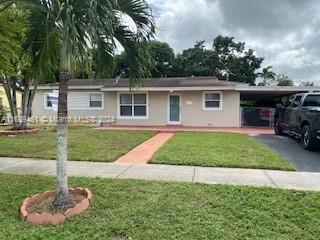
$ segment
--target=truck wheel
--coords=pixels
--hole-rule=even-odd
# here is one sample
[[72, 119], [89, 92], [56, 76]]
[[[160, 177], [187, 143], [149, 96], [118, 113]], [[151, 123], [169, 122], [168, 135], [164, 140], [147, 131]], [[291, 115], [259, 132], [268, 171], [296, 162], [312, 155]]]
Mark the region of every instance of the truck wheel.
[[280, 136], [284, 135], [283, 130], [283, 129], [280, 124], [278, 119], [275, 119], [274, 126], [275, 133], [276, 135], [280, 135]]
[[311, 136], [310, 128], [309, 125], [307, 125], [303, 127], [302, 132], [301, 139], [301, 143], [304, 149], [309, 150], [311, 150], [315, 148], [317, 140]]

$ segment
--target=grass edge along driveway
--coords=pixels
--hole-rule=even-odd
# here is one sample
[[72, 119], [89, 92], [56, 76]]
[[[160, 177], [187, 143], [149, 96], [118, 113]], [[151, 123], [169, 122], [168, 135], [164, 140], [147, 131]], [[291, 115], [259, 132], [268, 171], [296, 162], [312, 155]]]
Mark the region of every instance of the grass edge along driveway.
[[18, 210], [23, 199], [33, 194], [55, 188], [55, 177], [0, 174], [0, 180], [2, 184], [0, 191], [0, 236], [5, 239], [146, 239], [216, 239], [318, 239], [320, 232], [320, 192], [304, 192], [274, 189], [218, 185], [212, 185], [185, 183], [172, 183], [149, 181], [93, 179], [85, 178], [69, 178], [70, 187], [87, 187], [93, 192], [93, 202], [89, 210], [57, 226], [39, 226], [31, 225], [20, 220]]
[[177, 132], [168, 142], [159, 149], [151, 159], [150, 163], [163, 164], [200, 166], [211, 167], [223, 167], [246, 168], [285, 170], [295, 170], [291, 163], [285, 160], [278, 154], [252, 137], [245, 134], [231, 133], [189, 132]]
[[[154, 136], [155, 132], [149, 131], [136, 131], [114, 130], [101, 130], [90, 127], [82, 127], [69, 127], [68, 133], [68, 156], [69, 160], [83, 161], [112, 162], [116, 160], [121, 156], [125, 154], [133, 148], [145, 141], [151, 137]], [[43, 130], [36, 134], [19, 135], [14, 137], [0, 136], [0, 157], [16, 157], [42, 159], [55, 159], [56, 155], [56, 131], [51, 129], [52, 130]]]

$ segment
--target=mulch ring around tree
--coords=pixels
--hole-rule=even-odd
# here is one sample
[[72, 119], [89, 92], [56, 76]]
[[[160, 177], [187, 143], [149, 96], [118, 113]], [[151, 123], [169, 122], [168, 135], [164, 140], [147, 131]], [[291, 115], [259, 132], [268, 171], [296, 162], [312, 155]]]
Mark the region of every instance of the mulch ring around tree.
[[12, 136], [28, 134], [37, 133], [41, 130], [37, 128], [32, 128], [34, 129], [26, 129], [18, 130], [10, 129], [4, 130], [0, 130], [0, 135]]
[[20, 216], [22, 220], [33, 224], [50, 225], [54, 225], [59, 224], [65, 221], [66, 219], [79, 214], [83, 212], [89, 208], [92, 198], [92, 194], [90, 190], [85, 188], [76, 188], [74, 189], [69, 189], [70, 204], [67, 209], [58, 209], [53, 207], [52, 204], [54, 198], [55, 192], [53, 191], [49, 191], [26, 198], [23, 202], [20, 208]]

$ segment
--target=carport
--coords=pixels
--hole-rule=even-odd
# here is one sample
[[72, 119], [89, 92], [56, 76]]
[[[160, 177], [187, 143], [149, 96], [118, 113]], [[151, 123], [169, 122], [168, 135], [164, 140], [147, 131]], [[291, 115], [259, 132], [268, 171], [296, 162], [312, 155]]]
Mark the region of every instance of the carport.
[[265, 127], [269, 128], [273, 127], [273, 122], [274, 112], [277, 103], [284, 103], [288, 97], [292, 95], [297, 93], [316, 92], [320, 92], [320, 87], [312, 87], [290, 86], [248, 86], [236, 89], [240, 92], [241, 108], [241, 127]]

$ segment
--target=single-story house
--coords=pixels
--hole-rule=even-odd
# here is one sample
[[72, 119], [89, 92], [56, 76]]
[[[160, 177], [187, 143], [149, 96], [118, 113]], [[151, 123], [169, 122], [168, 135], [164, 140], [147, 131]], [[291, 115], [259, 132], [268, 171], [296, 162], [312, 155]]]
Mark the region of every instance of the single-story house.
[[[143, 81], [141, 86], [130, 90], [128, 79], [121, 79], [87, 80], [74, 79], [69, 81], [68, 103], [69, 117], [103, 116], [114, 117], [116, 125], [153, 126], [180, 125], [186, 126], [209, 127], [241, 127], [241, 115], [240, 100], [249, 98], [256, 99], [262, 96], [269, 96], [273, 94], [279, 95], [305, 91], [310, 91], [310, 88], [293, 87], [289, 88], [283, 87], [252, 87], [247, 84], [236, 82], [226, 81], [222, 81], [214, 77], [183, 77], [179, 78], [153, 78]], [[50, 96], [53, 90], [59, 89], [57, 83], [55, 84], [39, 86], [34, 98], [32, 110], [32, 116], [37, 117], [48, 117], [57, 116], [53, 108]]]

